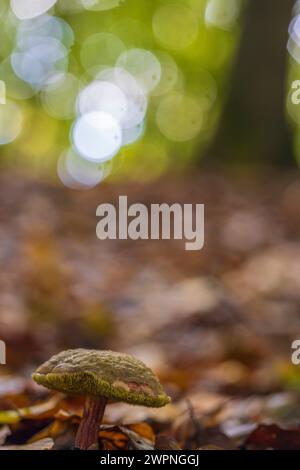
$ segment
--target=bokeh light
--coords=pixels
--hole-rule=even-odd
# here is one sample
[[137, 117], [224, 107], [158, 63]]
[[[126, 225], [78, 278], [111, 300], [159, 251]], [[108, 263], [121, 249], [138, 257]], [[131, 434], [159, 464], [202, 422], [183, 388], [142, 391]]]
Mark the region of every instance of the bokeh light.
[[127, 98], [121, 89], [114, 84], [107, 81], [99, 81], [101, 80], [93, 82], [84, 89], [80, 94], [78, 98], [78, 109], [81, 114], [89, 113], [95, 111], [102, 111], [114, 117], [119, 123], [125, 118], [127, 111]]
[[98, 77], [99, 79], [108, 81], [119, 87], [125, 95], [127, 100], [127, 112], [122, 121], [122, 127], [129, 128], [139, 124], [144, 120], [147, 110], [148, 101], [147, 96], [135, 78], [135, 77], [125, 70], [119, 67], [116, 67], [111, 69], [107, 69], [101, 72]]
[[291, 36], [288, 41], [287, 49], [290, 55], [294, 60], [296, 63], [300, 64], [300, 48], [298, 44], [293, 38], [292, 36]]
[[127, 48], [142, 48], [151, 49], [153, 46], [153, 38], [151, 28], [145, 21], [143, 22], [135, 18], [125, 18], [120, 19], [113, 24], [111, 28], [111, 32], [121, 39]]
[[35, 93], [33, 89], [30, 85], [19, 78], [15, 73], [11, 65], [10, 58], [6, 58], [0, 65], [0, 74], [1, 80], [5, 81], [6, 87], [6, 93], [8, 97], [18, 100], [25, 100], [31, 98]]
[[179, 77], [180, 75], [178, 67], [174, 59], [167, 53], [163, 51], [155, 51], [155, 54], [160, 63], [161, 72], [160, 75], [160, 80], [156, 86], [151, 93], [152, 96], [161, 96], [171, 91], [176, 85], [179, 81]]
[[[117, 168], [122, 168], [121, 174], [127, 178], [142, 176], [143, 171], [147, 171], [147, 178], [155, 178], [167, 167], [181, 168], [189, 164], [195, 151], [213, 130], [220, 108], [219, 91], [220, 79], [235, 45], [232, 33], [241, 5], [240, 0], [192, 0], [143, 3], [137, 0], [124, 1], [118, 0], [12, 0], [0, 4], [0, 22], [3, 38], [0, 44], [0, 78], [6, 85], [6, 96], [10, 106], [2, 109], [2, 140], [16, 143], [5, 146], [6, 162], [12, 154], [26, 164], [46, 173], [56, 167], [61, 180], [66, 182], [69, 187], [85, 189], [101, 182], [99, 165], [110, 161], [112, 166], [111, 179]], [[10, 105], [17, 110], [16, 127], [11, 122]], [[295, 20], [292, 40], [297, 43], [298, 27]], [[57, 167], [58, 156], [67, 148], [63, 155]], [[134, 172], [133, 165], [140, 166]], [[180, 146], [181, 141], [189, 145]]]
[[161, 67], [160, 63], [153, 53], [149, 51], [140, 49], [131, 49], [124, 52], [118, 59], [117, 64], [120, 69], [126, 70], [130, 73], [135, 77], [137, 81], [146, 92], [150, 92], [154, 90], [160, 82], [161, 76]]
[[193, 11], [180, 3], [173, 3], [161, 6], [155, 13], [153, 19], [153, 29], [155, 37], [163, 46], [169, 49], [179, 50], [184, 49], [191, 45], [196, 40], [199, 29], [199, 23]]
[[203, 123], [203, 112], [197, 101], [194, 97], [189, 96], [178, 93], [174, 93], [162, 100], [158, 108], [156, 118], [157, 124], [162, 134], [172, 141], [177, 142], [184, 142], [195, 138], [200, 131]]
[[89, 189], [93, 188], [102, 182], [107, 177], [110, 172], [111, 168], [110, 162], [102, 163], [91, 162], [81, 158], [71, 147], [69, 149], [63, 152], [58, 160], [57, 167], [57, 172], [60, 179], [65, 185], [71, 189]]
[[125, 146], [133, 144], [143, 136], [145, 129], [145, 124], [146, 123], [142, 122], [130, 128], [127, 128], [123, 129], [122, 138], [122, 145]]
[[72, 119], [76, 114], [76, 103], [77, 97], [83, 85], [79, 79], [74, 75], [70, 73], [64, 73], [60, 72], [50, 77], [45, 86], [41, 94], [41, 100], [44, 108], [48, 114], [55, 118], [65, 120]]
[[86, 186], [93, 187], [100, 183], [104, 179], [105, 173], [103, 164], [95, 163], [86, 160], [82, 158], [71, 149], [65, 154], [65, 162], [66, 168], [69, 173], [74, 180], [80, 184]]
[[240, 0], [226, 0], [224, 3], [224, 0], [209, 0], [206, 7], [205, 16], [205, 20], [208, 25], [211, 25], [222, 29], [229, 30], [233, 27], [239, 16], [240, 10]]
[[63, 14], [75, 14], [81, 12], [84, 8], [82, 4], [81, 0], [58, 0], [57, 5], [59, 11]]
[[68, 51], [61, 43], [54, 38], [43, 38], [38, 45], [36, 45], [24, 51], [20, 51], [14, 52], [11, 56], [11, 64], [16, 74], [19, 78], [37, 88], [42, 88], [47, 80], [55, 72], [59, 70], [66, 70], [68, 62]]
[[106, 11], [117, 7], [125, 0], [81, 0], [84, 7], [89, 10], [98, 11]]
[[43, 38], [54, 38], [63, 44], [68, 49], [72, 47], [75, 40], [73, 31], [69, 24], [61, 18], [46, 14], [27, 21], [20, 22], [17, 29], [16, 43], [19, 50], [25, 50], [36, 45], [38, 45]]
[[82, 45], [80, 53], [81, 62], [86, 71], [91, 75], [94, 76], [104, 67], [113, 66], [120, 55], [125, 51], [125, 47], [122, 41], [114, 34], [104, 32], [92, 35], [87, 38]]
[[46, 15], [40, 17], [21, 22], [17, 27], [16, 46], [10, 57], [12, 67], [17, 77], [23, 81], [31, 85], [34, 89], [39, 90], [43, 88], [50, 77], [59, 71], [67, 71], [69, 60], [70, 49], [74, 42], [74, 37], [73, 32], [69, 25], [62, 19]]
[[0, 105], [0, 145], [4, 145], [9, 143], [15, 140], [19, 135], [22, 129], [22, 123], [23, 121], [22, 116], [22, 112], [18, 105], [12, 101], [6, 100], [6, 103]]
[[30, 0], [11, 0], [11, 7], [15, 15], [21, 20], [25, 20], [29, 19], [34, 18], [46, 12], [56, 4], [57, 0], [40, 0], [36, 1]]
[[100, 162], [108, 160], [114, 157], [120, 149], [122, 144], [122, 130], [117, 120], [107, 113], [101, 112], [90, 112], [78, 118], [72, 130], [72, 138], [74, 146], [81, 156], [91, 161]]
[[91, 188], [80, 183], [75, 179], [70, 174], [66, 165], [66, 152], [64, 152], [59, 158], [57, 162], [57, 174], [60, 180], [67, 188], [76, 190], [83, 189], [89, 189]]

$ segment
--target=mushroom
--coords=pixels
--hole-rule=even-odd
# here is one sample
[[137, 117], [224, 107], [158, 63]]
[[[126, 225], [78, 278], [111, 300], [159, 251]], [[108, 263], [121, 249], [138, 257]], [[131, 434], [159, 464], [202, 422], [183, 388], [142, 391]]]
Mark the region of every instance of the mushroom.
[[98, 431], [108, 400], [125, 402], [130, 404], [151, 407], [161, 407], [169, 403], [170, 399], [165, 393], [158, 379], [151, 370], [142, 362], [127, 354], [110, 351], [104, 351], [80, 349], [62, 351], [40, 366], [32, 376], [37, 383], [53, 390], [73, 395], [84, 395], [86, 399], [83, 416], [76, 436], [75, 447], [84, 450], [96, 447], [98, 442]]

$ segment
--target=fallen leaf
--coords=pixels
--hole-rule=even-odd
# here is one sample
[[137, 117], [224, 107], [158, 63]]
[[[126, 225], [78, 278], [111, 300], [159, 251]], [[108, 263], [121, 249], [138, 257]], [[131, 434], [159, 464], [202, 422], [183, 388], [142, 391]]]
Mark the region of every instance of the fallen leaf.
[[59, 404], [62, 398], [58, 395], [56, 395], [44, 402], [34, 405], [30, 407], [21, 408], [16, 410], [12, 410], [0, 411], [0, 424], [16, 424], [24, 419], [39, 420], [45, 419], [53, 417], [55, 413], [59, 408]]
[[122, 432], [118, 426], [104, 425], [100, 427], [99, 437], [105, 450], [120, 449], [126, 449], [128, 444], [129, 438]]
[[286, 430], [282, 429], [276, 425], [259, 425], [247, 439], [244, 446], [248, 449], [254, 449], [252, 448], [261, 449], [288, 450], [300, 450], [300, 429]]
[[[145, 434], [145, 430], [147, 426], [145, 423], [143, 426], [139, 425], [119, 426], [102, 425], [100, 428], [99, 438], [103, 441], [107, 441], [116, 448], [119, 449], [129, 448], [137, 450], [154, 450], [154, 435], [149, 439], [148, 437], [144, 437], [133, 430], [129, 427], [142, 430]], [[149, 436], [149, 430], [147, 427], [147, 433]], [[105, 446], [106, 450], [108, 448]]]
[[135, 432], [127, 428], [120, 426], [120, 430], [129, 438], [130, 448], [134, 449], [135, 450], [154, 450], [154, 443], [150, 440], [146, 438], [141, 436]]
[[126, 427], [127, 427], [132, 431], [133, 431], [143, 438], [147, 439], [152, 442], [156, 441], [155, 440], [155, 436], [154, 432], [152, 428], [149, 424], [145, 423], [141, 422], [143, 423], [128, 424]]
[[160, 433], [160, 434], [156, 436], [155, 443], [155, 449], [158, 450], [181, 450], [180, 446], [178, 444], [174, 438], [168, 435]]
[[66, 432], [68, 428], [68, 423], [57, 420], [55, 420], [49, 425], [33, 436], [31, 438], [28, 443], [31, 443], [50, 437], [54, 439]]
[[22, 445], [2, 446], [0, 446], [0, 450], [11, 450], [15, 451], [24, 450], [32, 451], [39, 450], [50, 450], [52, 449], [54, 445], [54, 441], [50, 438], [46, 438], [35, 442], [36, 443], [31, 443]]

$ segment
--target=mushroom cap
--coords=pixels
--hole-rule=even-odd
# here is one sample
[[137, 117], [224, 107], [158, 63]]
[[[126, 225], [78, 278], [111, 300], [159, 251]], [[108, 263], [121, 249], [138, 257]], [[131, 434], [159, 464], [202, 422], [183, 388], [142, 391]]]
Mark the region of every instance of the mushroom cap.
[[151, 370], [142, 362], [127, 354], [110, 351], [104, 351], [80, 349], [62, 351], [40, 366], [32, 376], [37, 383], [50, 389], [69, 394], [97, 396], [138, 405], [153, 407], [162, 407], [171, 401], [165, 393], [158, 379]]

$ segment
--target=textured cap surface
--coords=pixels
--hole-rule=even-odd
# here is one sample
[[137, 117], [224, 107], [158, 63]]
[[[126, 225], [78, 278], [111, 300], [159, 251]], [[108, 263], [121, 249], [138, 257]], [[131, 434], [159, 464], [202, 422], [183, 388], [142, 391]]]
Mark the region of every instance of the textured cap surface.
[[54, 356], [38, 368], [32, 377], [37, 383], [50, 389], [70, 394], [100, 396], [128, 403], [152, 407], [162, 407], [171, 401], [164, 391], [159, 381], [150, 368], [140, 361], [126, 354], [109, 351], [103, 351], [79, 349], [64, 351]]

